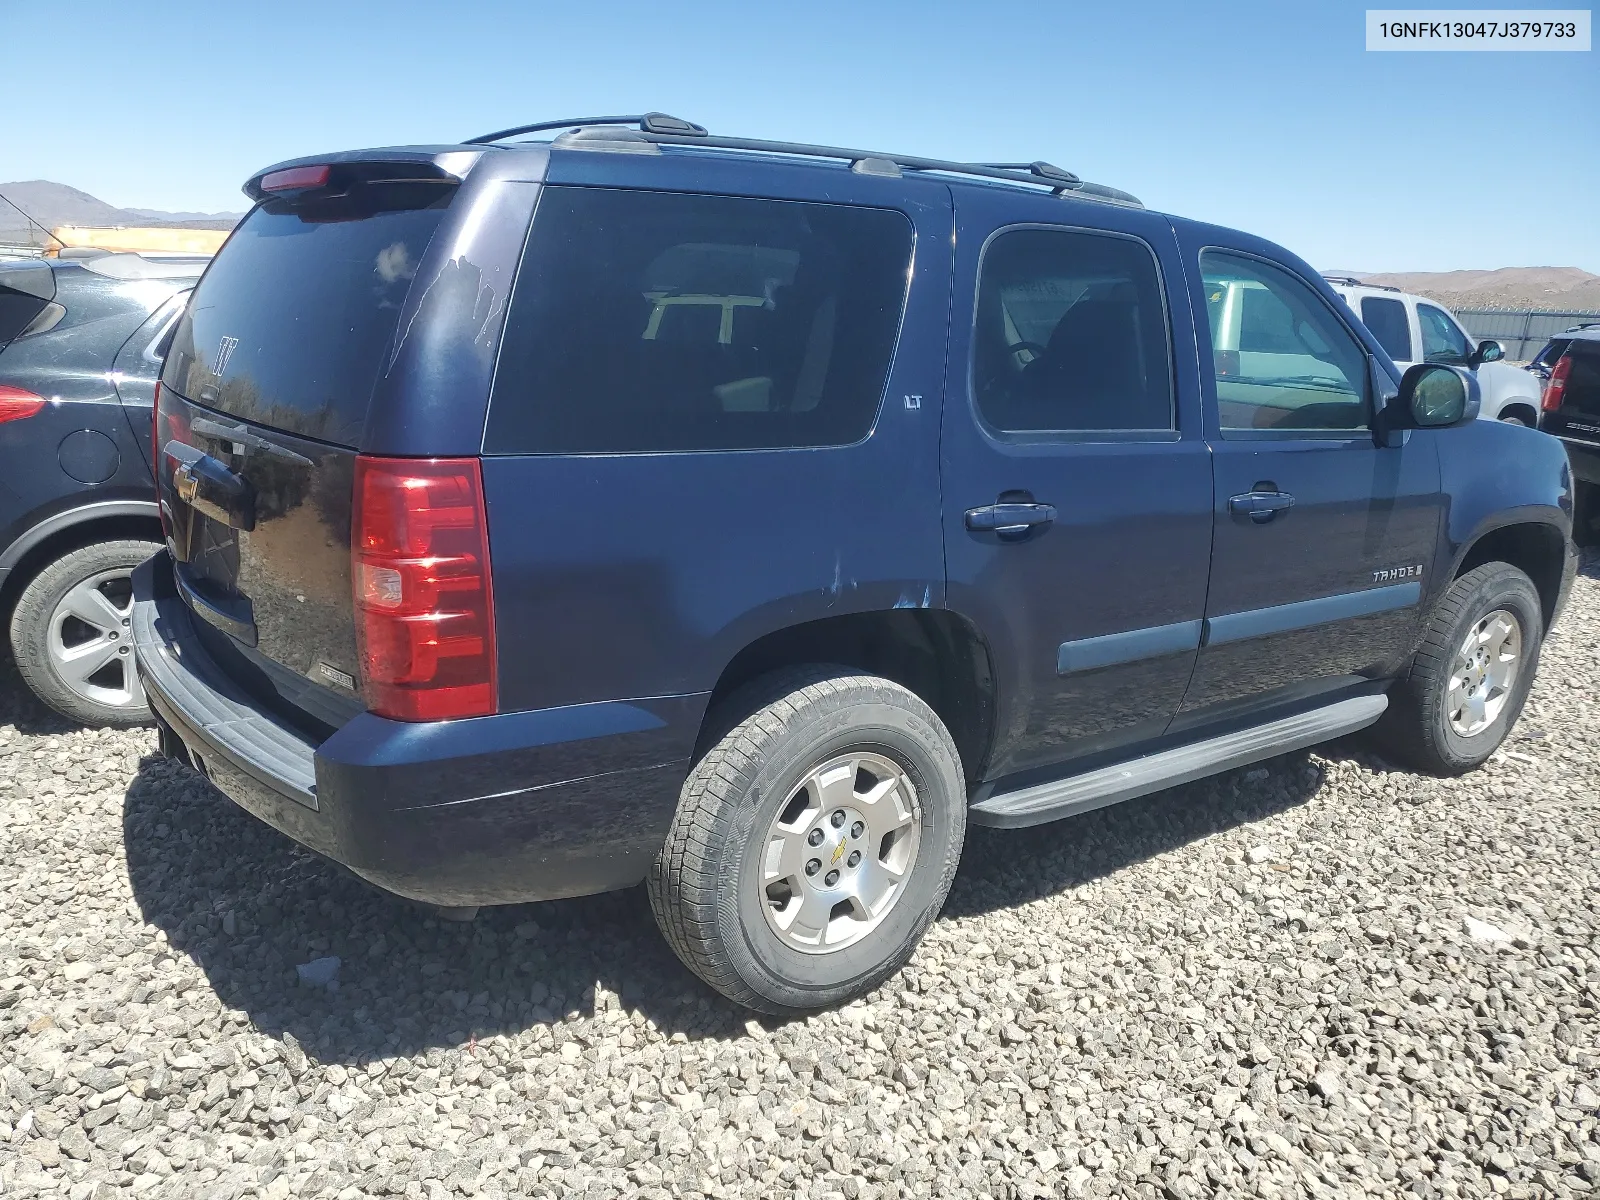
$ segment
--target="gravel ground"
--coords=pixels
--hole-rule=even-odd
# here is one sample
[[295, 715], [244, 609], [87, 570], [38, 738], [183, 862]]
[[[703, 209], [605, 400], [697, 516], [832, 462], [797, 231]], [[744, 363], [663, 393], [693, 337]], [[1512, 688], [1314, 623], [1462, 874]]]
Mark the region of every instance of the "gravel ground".
[[[149, 1196], [741, 1195], [819, 1197], [1005, 1195], [1578, 1195], [1600, 1187], [1600, 892], [1600, 560], [1592, 556], [1514, 739], [1484, 771], [1449, 783], [1398, 773], [1347, 742], [1025, 834], [975, 830], [947, 910], [908, 969], [865, 1001], [799, 1022], [760, 1025], [703, 989], [665, 950], [637, 893], [488, 912], [473, 924], [450, 924], [367, 888], [246, 817], [188, 771], [154, 759], [151, 734], [72, 730], [24, 698], [8, 664], [0, 673], [0, 1195]], [[302, 982], [296, 967], [336, 955], [342, 962], [331, 987]]]

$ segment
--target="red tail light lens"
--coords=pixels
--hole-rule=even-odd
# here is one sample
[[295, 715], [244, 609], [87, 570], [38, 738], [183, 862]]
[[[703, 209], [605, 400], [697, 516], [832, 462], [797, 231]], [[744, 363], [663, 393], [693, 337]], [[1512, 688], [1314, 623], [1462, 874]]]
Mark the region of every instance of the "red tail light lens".
[[327, 164], [290, 168], [270, 173], [262, 177], [259, 185], [262, 191], [271, 192], [321, 187], [326, 184], [331, 170]]
[[20, 388], [7, 385], [0, 385], [0, 423], [31, 417], [41, 410], [46, 402], [44, 398]]
[[357, 459], [354, 483], [352, 570], [360, 664], [367, 707], [376, 714], [401, 720], [424, 721], [486, 715], [496, 711], [494, 619], [485, 503], [479, 462], [475, 459], [399, 459], [362, 456]]
[[1542, 393], [1541, 406], [1544, 411], [1553, 412], [1560, 409], [1567, 380], [1572, 368], [1572, 359], [1570, 354], [1564, 354], [1555, 365]]

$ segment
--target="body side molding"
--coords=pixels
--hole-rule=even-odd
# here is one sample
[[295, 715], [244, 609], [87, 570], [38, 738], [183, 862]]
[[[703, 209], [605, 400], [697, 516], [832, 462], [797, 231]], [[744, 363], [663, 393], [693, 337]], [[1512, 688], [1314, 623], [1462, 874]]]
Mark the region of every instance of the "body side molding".
[[1149, 627], [1066, 642], [1058, 647], [1057, 673], [1063, 674], [1121, 664], [1178, 653], [1197, 650], [1201, 642], [1203, 621], [1195, 620], [1159, 626]]
[[1212, 617], [1206, 620], [1205, 645], [1223, 644], [1416, 606], [1421, 602], [1422, 583], [1414, 581]]

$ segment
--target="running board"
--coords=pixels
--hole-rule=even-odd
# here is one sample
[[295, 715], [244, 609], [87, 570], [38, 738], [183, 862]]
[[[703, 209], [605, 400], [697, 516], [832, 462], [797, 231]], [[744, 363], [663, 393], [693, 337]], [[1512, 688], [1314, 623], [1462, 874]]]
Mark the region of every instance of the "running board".
[[1127, 800], [1309, 746], [1362, 729], [1377, 721], [1389, 704], [1385, 695], [1356, 697], [1287, 718], [1070, 777], [989, 796], [971, 806], [968, 819], [979, 825], [1014, 828], [1045, 823]]

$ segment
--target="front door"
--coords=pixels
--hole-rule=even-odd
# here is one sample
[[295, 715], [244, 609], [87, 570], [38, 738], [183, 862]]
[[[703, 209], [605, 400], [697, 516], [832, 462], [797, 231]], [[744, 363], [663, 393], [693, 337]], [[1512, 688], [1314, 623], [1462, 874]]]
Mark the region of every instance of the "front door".
[[1196, 354], [1171, 227], [1154, 214], [1050, 196], [980, 195], [974, 189], [957, 196], [957, 270], [942, 448], [945, 541], [950, 605], [971, 618], [990, 643], [999, 709], [989, 777], [1055, 771], [1068, 761], [1162, 734], [1184, 693], [1199, 644], [1210, 547], [1211, 476], [1200, 420]]
[[1374, 383], [1389, 380], [1335, 305], [1297, 271], [1257, 253], [1214, 246], [1185, 246], [1200, 286], [1195, 300], [1212, 338], [1207, 416], [1215, 478], [1213, 562], [1206, 611], [1206, 638], [1179, 722], [1226, 716], [1226, 705], [1250, 710], [1349, 687], [1388, 673], [1408, 654], [1417, 628], [1424, 573], [1432, 566], [1440, 518], [1439, 467], [1433, 439], [1413, 436], [1402, 446], [1378, 447], [1371, 433]]

